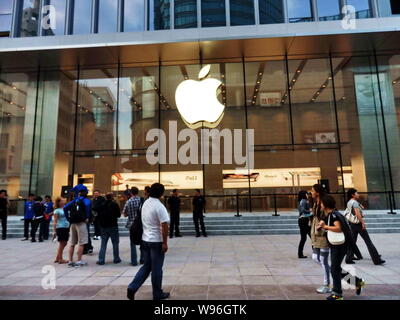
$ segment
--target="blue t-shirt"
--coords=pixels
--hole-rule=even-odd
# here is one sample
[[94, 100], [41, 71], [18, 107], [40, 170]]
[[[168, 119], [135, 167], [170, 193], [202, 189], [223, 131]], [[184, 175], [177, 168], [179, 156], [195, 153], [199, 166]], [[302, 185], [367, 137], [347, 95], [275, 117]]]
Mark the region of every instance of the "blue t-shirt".
[[[51, 202], [43, 202], [44, 208], [45, 208], [45, 212], [46, 214], [50, 214], [52, 213], [54, 209], [53, 202], [49, 201]], [[53, 220], [52, 219], [51, 215], [49, 221]]]
[[33, 207], [34, 203], [34, 201], [27, 201], [25, 202], [24, 219], [33, 219], [34, 215]]
[[69, 228], [70, 225], [67, 219], [63, 209], [62, 208], [58, 208], [54, 211], [54, 215], [57, 216], [57, 222], [56, 229], [63, 228]]

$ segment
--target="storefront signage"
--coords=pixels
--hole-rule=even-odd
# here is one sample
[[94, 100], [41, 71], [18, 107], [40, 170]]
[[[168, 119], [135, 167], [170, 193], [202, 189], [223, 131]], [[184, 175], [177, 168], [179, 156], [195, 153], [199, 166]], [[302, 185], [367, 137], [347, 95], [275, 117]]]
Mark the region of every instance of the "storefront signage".
[[282, 96], [281, 92], [277, 91], [279, 92], [260, 92], [260, 106], [265, 107], [280, 107], [281, 105]]

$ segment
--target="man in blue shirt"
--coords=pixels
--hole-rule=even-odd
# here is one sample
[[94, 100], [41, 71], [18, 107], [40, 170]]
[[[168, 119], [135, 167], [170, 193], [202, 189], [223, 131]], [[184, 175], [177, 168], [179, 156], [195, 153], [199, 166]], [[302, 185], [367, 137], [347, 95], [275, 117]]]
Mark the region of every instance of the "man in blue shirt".
[[54, 207], [51, 197], [52, 196], [46, 195], [44, 200], [43, 205], [45, 209], [45, 214], [43, 224], [43, 239], [48, 241], [49, 237], [50, 222], [51, 223]]
[[33, 208], [35, 195], [34, 194], [30, 194], [29, 193], [28, 198], [25, 202], [24, 211], [24, 238], [20, 240], [25, 241], [29, 239], [29, 226], [30, 224], [32, 229], [32, 222], [34, 215], [34, 213]]
[[[64, 207], [64, 211], [67, 219], [71, 224], [70, 229], [70, 241], [69, 258], [68, 267], [80, 267], [88, 264], [82, 261], [82, 257], [85, 245], [88, 243], [89, 236], [88, 231], [88, 226], [89, 220], [91, 213], [91, 201], [87, 197], [88, 189], [85, 187], [80, 189], [78, 193], [78, 197], [70, 202]], [[85, 216], [83, 221], [72, 221], [71, 214], [73, 211], [77, 212], [80, 203], [83, 203], [85, 212]], [[74, 250], [77, 243], [79, 246], [77, 252], [77, 260], [76, 264], [73, 260]], [[82, 211], [82, 205], [81, 208]]]

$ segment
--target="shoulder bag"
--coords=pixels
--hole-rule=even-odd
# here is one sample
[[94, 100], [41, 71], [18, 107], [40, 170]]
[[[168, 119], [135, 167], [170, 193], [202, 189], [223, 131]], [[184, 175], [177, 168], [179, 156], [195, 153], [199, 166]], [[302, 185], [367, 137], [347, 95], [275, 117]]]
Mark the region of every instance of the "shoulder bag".
[[[345, 243], [345, 236], [343, 232], [335, 232], [327, 230], [327, 236], [328, 240], [331, 245], [340, 245]], [[328, 218], [328, 226], [330, 226], [330, 223], [331, 213]]]

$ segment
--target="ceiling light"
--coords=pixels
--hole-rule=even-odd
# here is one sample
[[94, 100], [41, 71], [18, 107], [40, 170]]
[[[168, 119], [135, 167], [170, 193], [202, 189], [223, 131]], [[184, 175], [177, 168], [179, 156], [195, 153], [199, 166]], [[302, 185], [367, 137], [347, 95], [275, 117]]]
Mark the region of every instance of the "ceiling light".
[[393, 80], [393, 84], [396, 84], [397, 83], [396, 79], [394, 82]]
[[15, 91], [17, 89], [14, 85], [13, 88]]
[[298, 68], [297, 73], [301, 73], [301, 70], [299, 69]]

